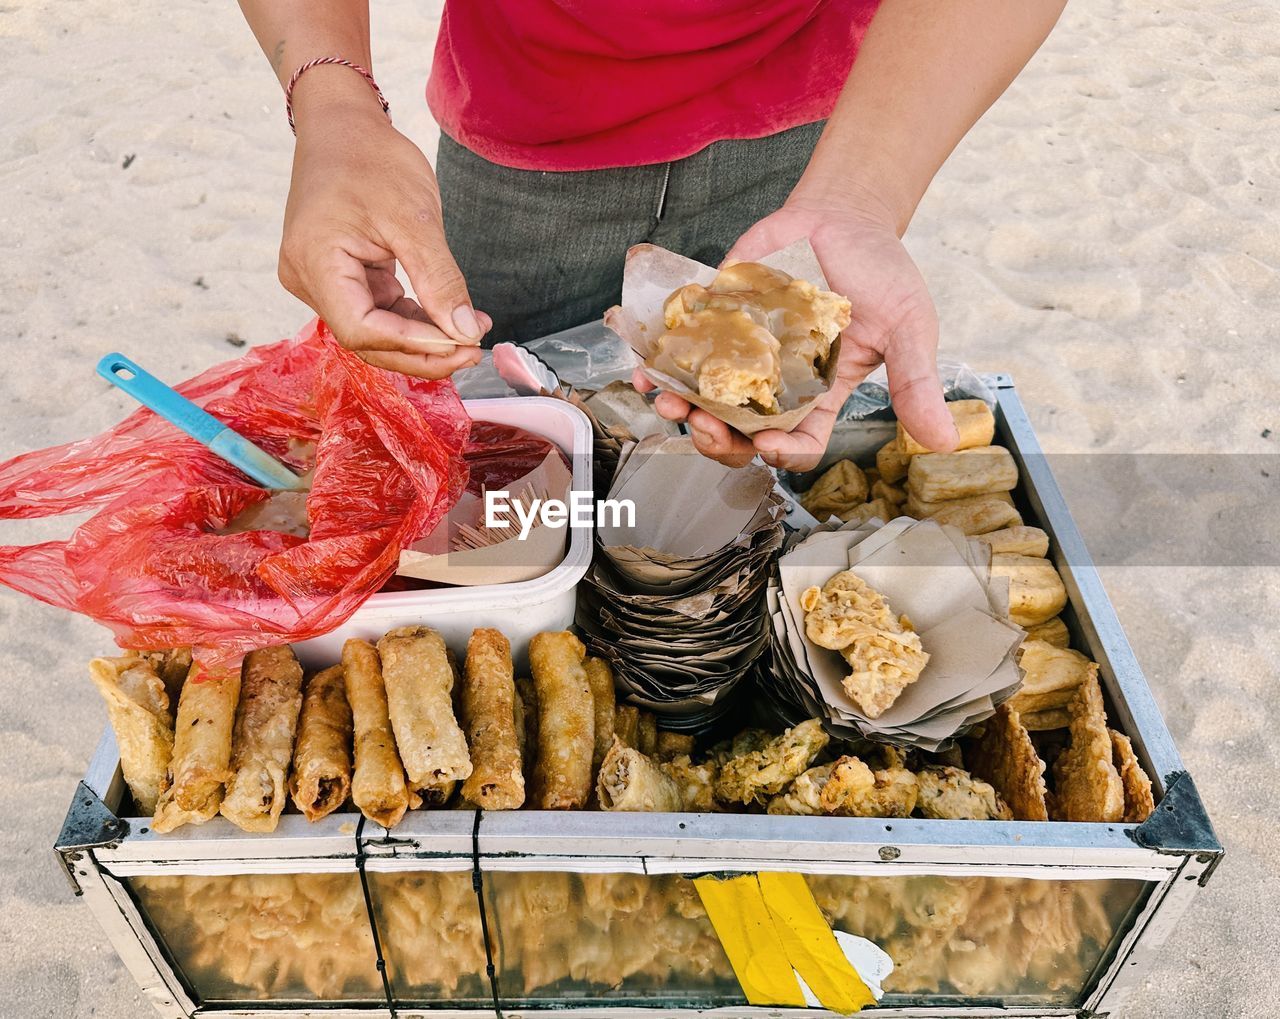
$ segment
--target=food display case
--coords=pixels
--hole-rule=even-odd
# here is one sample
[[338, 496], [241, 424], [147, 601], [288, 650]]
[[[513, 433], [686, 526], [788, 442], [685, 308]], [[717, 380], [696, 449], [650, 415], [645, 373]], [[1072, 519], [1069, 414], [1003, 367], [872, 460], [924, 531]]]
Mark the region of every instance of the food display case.
[[795, 1016], [831, 1014], [827, 1009], [752, 1004], [731, 965], [724, 931], [711, 923], [695, 881], [752, 874], [798, 875], [832, 930], [869, 939], [893, 960], [881, 1000], [863, 1014], [905, 1016], [1097, 1016], [1121, 1014], [1125, 996], [1223, 855], [1192, 780], [1182, 764], [1009, 379], [992, 377], [999, 437], [1020, 466], [1019, 506], [1052, 537], [1053, 559], [1067, 586], [1071, 643], [1099, 663], [1112, 723], [1129, 736], [1153, 785], [1157, 810], [1142, 824], [806, 817], [741, 814], [414, 810], [391, 832], [342, 811], [313, 824], [288, 813], [273, 835], [246, 835], [221, 818], [165, 836], [150, 832], [148, 818], [131, 817], [112, 737], [108, 732], [76, 794], [57, 847], [70, 879], [161, 1016], [517, 1016], [558, 1009], [585, 1016]]

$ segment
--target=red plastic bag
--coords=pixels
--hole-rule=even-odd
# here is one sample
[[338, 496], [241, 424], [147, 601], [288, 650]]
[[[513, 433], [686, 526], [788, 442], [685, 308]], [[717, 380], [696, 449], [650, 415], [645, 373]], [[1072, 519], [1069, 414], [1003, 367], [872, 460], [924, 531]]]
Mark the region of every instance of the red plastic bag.
[[0, 546], [0, 582], [41, 600], [85, 614], [112, 628], [121, 647], [144, 649], [191, 645], [215, 650], [214, 658], [323, 634], [341, 624], [394, 573], [400, 550], [428, 532], [452, 507], [468, 483], [465, 458], [470, 422], [451, 382], [417, 380], [371, 367], [340, 347], [318, 319], [295, 336], [209, 370], [175, 389], [298, 470], [314, 467], [313, 486], [307, 501], [310, 533], [306, 538], [268, 531], [214, 534], [240, 511], [270, 494], [151, 411], [140, 410], [98, 437], [16, 457], [0, 466], [0, 519], [34, 518], [98, 509], [68, 540], [24, 546]]

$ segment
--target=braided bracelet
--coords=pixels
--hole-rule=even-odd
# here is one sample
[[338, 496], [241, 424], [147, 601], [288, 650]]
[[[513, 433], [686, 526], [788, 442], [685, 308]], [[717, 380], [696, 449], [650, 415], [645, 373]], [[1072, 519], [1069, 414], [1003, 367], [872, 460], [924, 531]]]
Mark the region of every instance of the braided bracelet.
[[325, 56], [315, 58], [299, 66], [292, 75], [285, 89], [286, 110], [288, 123], [292, 132], [296, 135], [296, 130], [292, 102], [293, 91], [298, 81], [305, 72], [317, 66], [326, 65], [340, 65], [354, 70], [364, 78], [373, 90], [383, 111], [390, 121], [389, 103], [369, 70], [353, 62], [339, 56]]

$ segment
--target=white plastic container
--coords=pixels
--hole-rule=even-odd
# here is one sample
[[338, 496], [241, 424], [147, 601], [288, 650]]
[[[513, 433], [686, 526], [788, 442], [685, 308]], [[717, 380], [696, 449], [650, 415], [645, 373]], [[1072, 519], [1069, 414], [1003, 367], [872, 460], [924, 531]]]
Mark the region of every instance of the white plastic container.
[[[374, 594], [346, 623], [325, 635], [293, 645], [305, 668], [324, 668], [339, 661], [343, 642], [355, 636], [375, 641], [393, 627], [425, 624], [440, 632], [449, 646], [460, 656], [474, 627], [494, 627], [509, 638], [518, 668], [526, 667], [528, 641], [539, 631], [567, 629], [574, 620], [577, 585], [591, 563], [593, 532], [591, 528], [570, 528], [565, 558], [549, 574], [518, 583]], [[566, 401], [544, 397], [518, 397], [463, 401], [473, 420], [518, 426], [552, 441], [570, 457], [573, 491], [592, 491], [592, 431], [588, 418]]]

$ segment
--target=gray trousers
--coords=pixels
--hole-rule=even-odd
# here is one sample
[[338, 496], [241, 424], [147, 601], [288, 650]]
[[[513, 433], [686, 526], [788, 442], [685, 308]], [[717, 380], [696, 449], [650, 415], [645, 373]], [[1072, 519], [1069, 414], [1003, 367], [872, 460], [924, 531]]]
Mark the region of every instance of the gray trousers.
[[714, 266], [719, 263], [736, 240], [757, 221], [780, 207], [805, 169], [823, 125], [819, 121], [760, 139], [720, 141], [685, 159], [651, 165], [587, 171], [555, 172], [520, 170], [494, 164], [442, 134], [436, 159], [447, 239], [468, 284], [475, 307], [490, 314], [495, 324], [485, 343], [528, 340], [595, 319], [619, 300], [624, 254], [630, 245], [648, 241]]

